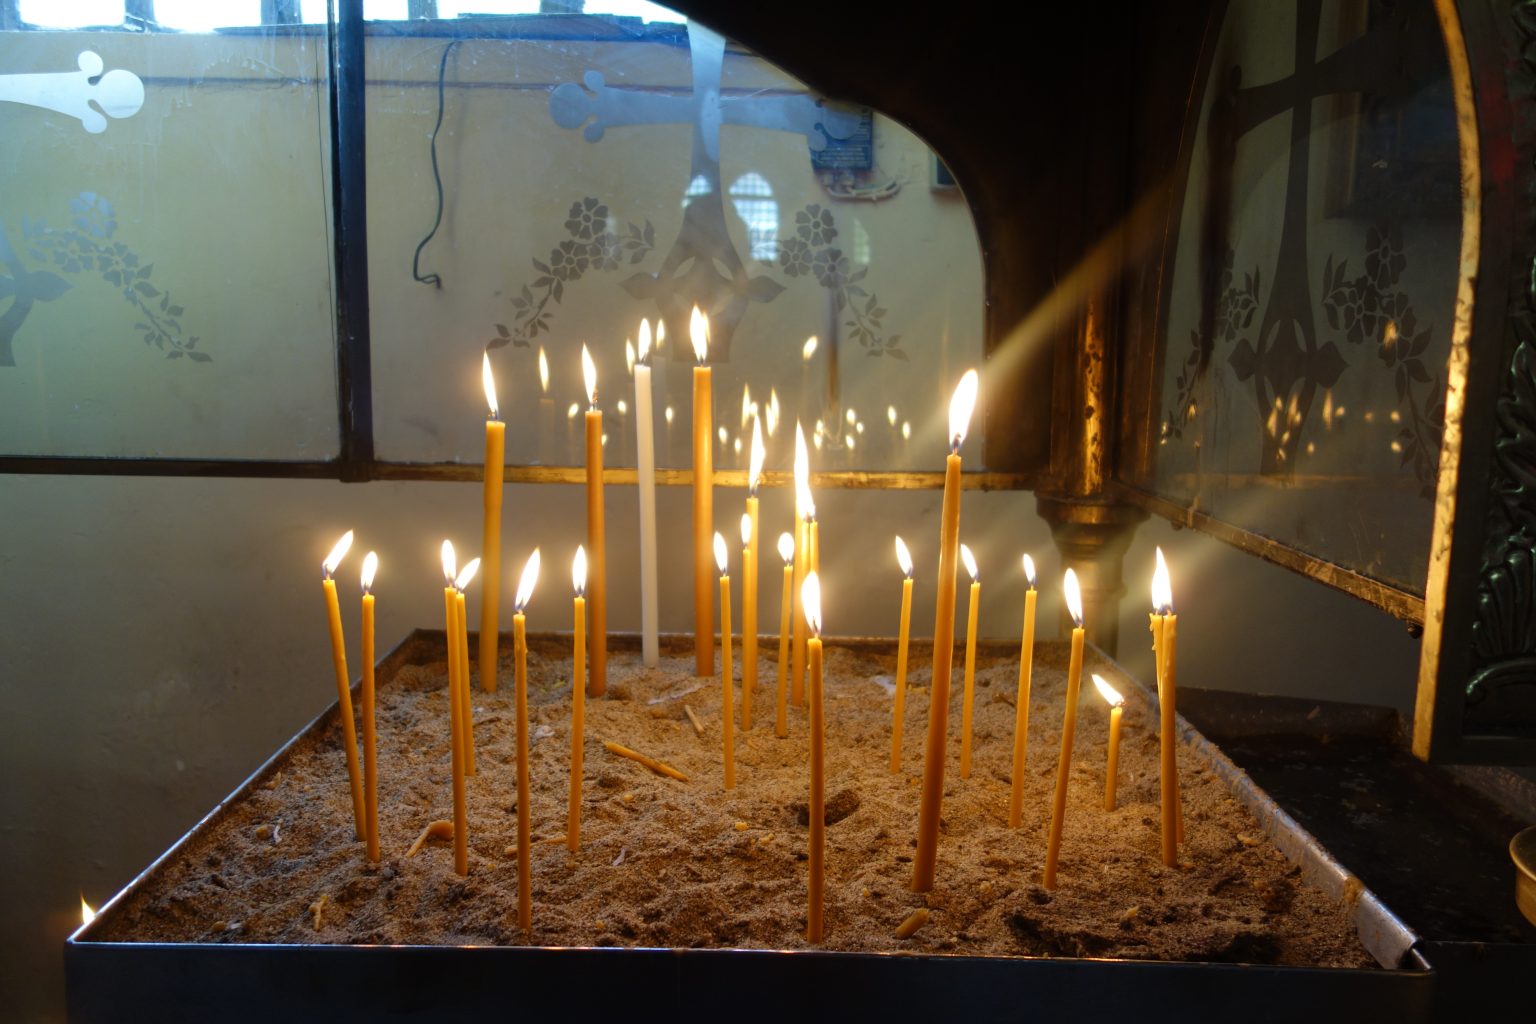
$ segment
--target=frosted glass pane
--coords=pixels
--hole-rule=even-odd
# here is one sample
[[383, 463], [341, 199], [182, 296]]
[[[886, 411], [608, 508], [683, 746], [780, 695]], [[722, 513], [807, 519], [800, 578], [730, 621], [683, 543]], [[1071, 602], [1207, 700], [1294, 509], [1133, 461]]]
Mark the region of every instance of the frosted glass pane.
[[[983, 358], [980, 249], [968, 208], [956, 192], [931, 188], [931, 150], [897, 123], [863, 111], [822, 108], [804, 85], [753, 54], [685, 24], [590, 15], [561, 18], [553, 39], [550, 18], [509, 18], [474, 26], [497, 35], [368, 38], [369, 226], [376, 439], [380, 458], [398, 461], [480, 461], [483, 445], [480, 361], [488, 346], [500, 384], [509, 463], [575, 465], [585, 399], [578, 358], [584, 341], [596, 358], [610, 465], [634, 465], [637, 423], [626, 346], [643, 318], [667, 321], [667, 341], [653, 359], [657, 458], [662, 466], [688, 466], [693, 356], [686, 337], [687, 309], [695, 300], [712, 316], [717, 467], [746, 468], [742, 396], [763, 411], [774, 394], [781, 416], [769, 453], [769, 467], [789, 467], [794, 420], [823, 424], [818, 469], [933, 469], [943, 465], [946, 403], [960, 374]], [[435, 221], [437, 197], [428, 142], [437, 123], [440, 67], [443, 103], [437, 150], [443, 197], [442, 224], [420, 253], [421, 282], [413, 279], [413, 257]], [[720, 101], [706, 107], [700, 129], [695, 85]], [[547, 393], [537, 373], [541, 348], [551, 371]]]
[[41, 106], [23, 101], [0, 104], [0, 183], [0, 449], [8, 454], [293, 459], [332, 458], [338, 449], [324, 74], [325, 35], [0, 32], [0, 76], [10, 76], [11, 97], [32, 88], [16, 75], [50, 75], [68, 99]]

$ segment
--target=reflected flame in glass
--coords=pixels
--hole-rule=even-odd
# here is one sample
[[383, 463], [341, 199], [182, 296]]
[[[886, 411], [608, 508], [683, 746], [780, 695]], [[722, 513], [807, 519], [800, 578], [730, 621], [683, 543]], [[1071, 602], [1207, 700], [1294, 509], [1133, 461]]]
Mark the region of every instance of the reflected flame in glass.
[[760, 420], [754, 416], [751, 446], [749, 476], [749, 493], [755, 496], [760, 482], [766, 455]]
[[808, 362], [813, 356], [819, 345], [819, 340], [817, 336], [811, 335], [804, 343], [802, 347], [802, 360]]
[[638, 335], [639, 342], [638, 359], [639, 363], [647, 363], [652, 343], [652, 334], [649, 320], [643, 318], [640, 323]]
[[809, 483], [809, 456], [802, 427], [797, 421], [795, 450], [793, 467], [795, 484], [796, 508], [799, 517], [805, 519], [814, 519], [816, 514], [814, 502]]
[[547, 394], [549, 390], [550, 377], [548, 359], [544, 348], [541, 346], [538, 352], [538, 371], [541, 389], [541, 392]]

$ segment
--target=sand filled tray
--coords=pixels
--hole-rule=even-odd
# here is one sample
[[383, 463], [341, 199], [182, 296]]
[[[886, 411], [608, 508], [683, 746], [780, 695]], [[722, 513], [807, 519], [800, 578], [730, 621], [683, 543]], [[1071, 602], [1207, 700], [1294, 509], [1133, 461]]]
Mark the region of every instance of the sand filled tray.
[[[1419, 1001], [1410, 983], [1427, 976], [1412, 967], [1412, 936], [1336, 868], [1281, 814], [1253, 813], [1252, 785], [1185, 725], [1180, 757], [1186, 831], [1176, 870], [1159, 861], [1157, 745], [1154, 711], [1140, 687], [1091, 651], [1088, 663], [1126, 694], [1115, 810], [1104, 810], [1108, 707], [1084, 687], [1057, 887], [1040, 883], [1060, 736], [1067, 650], [1043, 643], [1036, 653], [1022, 827], [1007, 828], [1017, 663], [1001, 645], [978, 659], [972, 777], [958, 774], [960, 679], [957, 671], [936, 886], [927, 895], [911, 892], [930, 654], [914, 643], [901, 773], [890, 772], [893, 644], [828, 640], [826, 665], [827, 833], [826, 939], [816, 947], [806, 941], [807, 712], [790, 706], [787, 737], [774, 735], [775, 661], [762, 659], [751, 730], [737, 727], [737, 787], [723, 788], [720, 680], [694, 677], [691, 645], [664, 644], [660, 667], [647, 670], [621, 640], [614, 644], [607, 696], [587, 699], [580, 850], [565, 847], [570, 756], [570, 638], [530, 638], [533, 930], [518, 927], [513, 701], [509, 658], [498, 693], [473, 690], [477, 775], [469, 780], [470, 874], [455, 873], [451, 840], [430, 838], [413, 857], [406, 852], [430, 822], [451, 817], [448, 710], [442, 634], [411, 636], [381, 666], [378, 703], [381, 863], [370, 865], [357, 841], [335, 709], [295, 739], [76, 937], [71, 948], [71, 1004], [89, 1005], [91, 952], [301, 950], [323, 962], [326, 949], [358, 952], [370, 971], [413, 950], [505, 953], [549, 984], [575, 963], [640, 965], [666, 950], [673, 984], [683, 963], [695, 963], [706, 987], [739, 972], [762, 982], [815, 965], [868, 985], [887, 969], [1014, 970], [1002, 977], [1024, 984], [1037, 965], [1107, 967], [1246, 964], [1309, 969], [1257, 972], [1291, 984], [1365, 985], [1406, 1013]], [[1112, 997], [1082, 981], [1090, 1006], [1189, 977], [1162, 970]], [[610, 753], [603, 741], [620, 743], [676, 768], [684, 782]], [[897, 935], [919, 910], [927, 919], [905, 938]], [[805, 952], [764, 959], [750, 950]], [[910, 1006], [894, 992], [872, 997]]]

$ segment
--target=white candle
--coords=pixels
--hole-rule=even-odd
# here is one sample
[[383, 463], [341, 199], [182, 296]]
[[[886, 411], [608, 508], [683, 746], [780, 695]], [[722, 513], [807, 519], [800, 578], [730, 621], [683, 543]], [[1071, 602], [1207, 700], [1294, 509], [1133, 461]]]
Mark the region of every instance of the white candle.
[[655, 509], [655, 477], [650, 353], [651, 343], [651, 329], [648, 321], [641, 320], [638, 359], [634, 368], [638, 466], [640, 549], [642, 657], [646, 667], [655, 667], [659, 662], [658, 641], [658, 611]]

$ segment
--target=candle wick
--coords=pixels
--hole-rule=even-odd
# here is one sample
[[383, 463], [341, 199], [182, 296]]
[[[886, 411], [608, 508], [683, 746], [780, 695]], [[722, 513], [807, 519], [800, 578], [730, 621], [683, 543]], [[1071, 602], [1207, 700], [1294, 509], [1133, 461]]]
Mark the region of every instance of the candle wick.
[[951, 449], [951, 454], [958, 454], [960, 450], [962, 442], [962, 435], [957, 434], [952, 438]]

